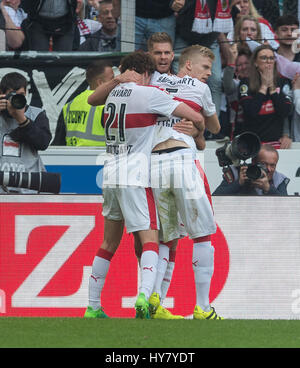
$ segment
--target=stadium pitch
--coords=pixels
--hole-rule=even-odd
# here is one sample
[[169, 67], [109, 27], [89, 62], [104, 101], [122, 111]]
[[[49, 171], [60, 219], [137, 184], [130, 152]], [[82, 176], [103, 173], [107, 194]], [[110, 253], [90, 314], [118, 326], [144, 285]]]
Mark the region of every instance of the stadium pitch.
[[224, 320], [220, 321], [178, 320], [142, 320], [118, 318], [106, 319], [59, 318], [0, 317], [0, 348], [123, 348], [150, 348], [155, 349], [178, 348], [184, 349], [211, 348], [300, 348], [300, 320]]

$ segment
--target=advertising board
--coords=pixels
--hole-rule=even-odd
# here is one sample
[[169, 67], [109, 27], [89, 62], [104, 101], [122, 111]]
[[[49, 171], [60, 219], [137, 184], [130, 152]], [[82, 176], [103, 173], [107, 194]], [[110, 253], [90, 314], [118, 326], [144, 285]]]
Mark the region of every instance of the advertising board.
[[[79, 317], [83, 316], [88, 300], [88, 281], [94, 256], [101, 243], [103, 236], [102, 197], [82, 195], [25, 195], [13, 196], [2, 195], [0, 199], [0, 316], [24, 316]], [[300, 197], [212, 197], [218, 230], [212, 237], [212, 242], [215, 248], [215, 269], [211, 284], [210, 301], [220, 314], [226, 318], [265, 319], [299, 319], [300, 311]], [[134, 252], [132, 235], [124, 233], [120, 247], [112, 260], [102, 296], [102, 303], [107, 314], [111, 317], [131, 318], [135, 315], [134, 307], [139, 285], [139, 268]], [[180, 241], [177, 252], [174, 274], [165, 303], [172, 312], [190, 318], [192, 314], [195, 302], [194, 274], [192, 268], [192, 240], [185, 238]]]

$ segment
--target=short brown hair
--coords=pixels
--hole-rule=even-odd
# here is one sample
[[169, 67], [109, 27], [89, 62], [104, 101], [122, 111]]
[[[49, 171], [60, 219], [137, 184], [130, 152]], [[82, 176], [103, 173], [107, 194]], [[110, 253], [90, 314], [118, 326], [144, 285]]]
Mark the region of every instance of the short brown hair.
[[155, 69], [155, 64], [153, 58], [147, 53], [143, 51], [136, 51], [124, 57], [121, 62], [120, 69], [121, 73], [125, 72], [127, 70], [133, 70], [137, 72], [138, 73], [142, 74], [146, 72], [150, 75], [150, 74], [154, 73]]
[[91, 85], [95, 79], [101, 77], [101, 73], [102, 75], [105, 71], [106, 67], [110, 67], [112, 68], [113, 66], [111, 62], [107, 60], [103, 60], [98, 59], [93, 61], [87, 66], [86, 73], [86, 79], [89, 85]]
[[11, 89], [15, 91], [21, 88], [27, 89], [27, 81], [25, 77], [21, 74], [17, 72], [10, 72], [12, 73], [8, 73], [2, 77], [0, 84], [0, 90], [4, 95], [7, 91], [7, 90]]
[[156, 43], [169, 43], [173, 49], [173, 43], [172, 39], [168, 33], [164, 32], [156, 32], [150, 36], [147, 42], [148, 51], [152, 50], [153, 48], [153, 44]]
[[179, 68], [181, 68], [185, 65], [186, 61], [194, 58], [201, 55], [202, 56], [207, 57], [214, 61], [215, 57], [212, 51], [208, 48], [204, 46], [198, 45], [193, 45], [184, 49], [181, 53], [179, 59]]

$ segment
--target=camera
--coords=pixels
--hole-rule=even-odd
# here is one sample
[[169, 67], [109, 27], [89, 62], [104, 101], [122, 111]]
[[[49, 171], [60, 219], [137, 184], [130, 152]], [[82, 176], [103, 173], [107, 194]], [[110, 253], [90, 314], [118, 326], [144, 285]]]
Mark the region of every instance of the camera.
[[248, 167], [246, 171], [246, 174], [247, 178], [253, 181], [259, 179], [263, 177], [263, 172], [267, 173], [268, 172], [266, 167], [262, 164], [260, 163], [256, 163], [258, 164], [251, 164], [247, 165]]
[[61, 176], [59, 173], [41, 172], [20, 172], [4, 171], [0, 171], [0, 184], [8, 187], [23, 188], [35, 190], [39, 192], [58, 194], [60, 190], [61, 182]]
[[22, 109], [26, 106], [27, 102], [26, 98], [23, 94], [19, 94], [13, 91], [9, 93], [5, 96], [6, 101], [7, 100], [10, 101], [11, 104], [13, 108], [18, 109]]
[[[232, 142], [228, 142], [223, 146], [217, 149], [215, 153], [218, 159], [219, 166], [223, 167], [223, 171], [224, 177], [227, 182], [232, 183], [234, 180], [233, 174], [231, 168], [228, 166], [233, 165], [237, 167], [244, 165], [248, 166], [247, 173], [249, 169], [250, 180], [256, 180], [258, 174], [261, 178], [261, 173], [260, 168], [256, 167], [259, 165], [252, 165], [245, 164], [245, 161], [256, 156], [260, 150], [261, 144], [259, 137], [255, 133], [249, 132], [245, 132], [233, 138]], [[256, 179], [251, 179], [250, 177], [256, 177]]]

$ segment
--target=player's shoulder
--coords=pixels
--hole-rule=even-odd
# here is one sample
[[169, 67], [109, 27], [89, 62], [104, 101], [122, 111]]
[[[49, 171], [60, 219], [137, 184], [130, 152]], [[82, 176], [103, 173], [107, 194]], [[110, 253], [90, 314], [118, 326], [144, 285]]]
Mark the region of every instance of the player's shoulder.
[[150, 83], [153, 85], [173, 85], [176, 80], [177, 76], [172, 74], [164, 73], [162, 74], [156, 71], [155, 71], [152, 76]]

